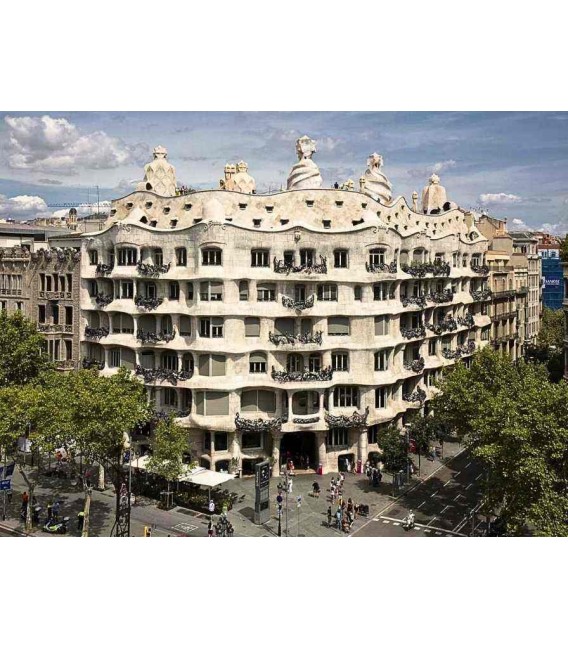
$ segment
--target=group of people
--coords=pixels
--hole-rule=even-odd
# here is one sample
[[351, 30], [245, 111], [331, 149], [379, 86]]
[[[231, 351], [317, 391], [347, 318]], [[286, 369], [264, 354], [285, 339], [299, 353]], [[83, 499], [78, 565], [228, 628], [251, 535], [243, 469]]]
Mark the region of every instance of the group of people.
[[[357, 517], [365, 508], [365, 506], [356, 504], [351, 497], [345, 498], [343, 489], [345, 478], [345, 474], [341, 471], [336, 478], [332, 477], [330, 481], [329, 498], [331, 504], [328, 506], [327, 515], [328, 528], [334, 524], [338, 530], [348, 533]], [[337, 508], [334, 514], [331, 507], [337, 503]], [[314, 492], [317, 483], [314, 483]]]
[[370, 462], [368, 460], [365, 467], [365, 473], [373, 487], [379, 487], [383, 477], [382, 471], [381, 473], [380, 468], [371, 466]]
[[212, 536], [223, 537], [232, 537], [234, 533], [234, 527], [227, 518], [225, 513], [223, 512], [220, 517], [217, 523], [214, 524], [212, 515], [209, 517], [208, 526], [208, 537], [214, 537]]
[[184, 185], [181, 186], [176, 188], [176, 196], [185, 195], [189, 194], [192, 190], [188, 187]]

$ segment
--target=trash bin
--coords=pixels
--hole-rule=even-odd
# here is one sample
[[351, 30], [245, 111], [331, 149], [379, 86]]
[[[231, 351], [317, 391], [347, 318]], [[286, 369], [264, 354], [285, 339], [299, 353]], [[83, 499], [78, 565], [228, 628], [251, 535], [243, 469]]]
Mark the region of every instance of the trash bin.
[[323, 475], [323, 468], [322, 464], [319, 464], [317, 468], [317, 475]]
[[359, 474], [363, 473], [362, 472], [362, 462], [361, 460], [357, 460], [356, 468], [356, 472]]

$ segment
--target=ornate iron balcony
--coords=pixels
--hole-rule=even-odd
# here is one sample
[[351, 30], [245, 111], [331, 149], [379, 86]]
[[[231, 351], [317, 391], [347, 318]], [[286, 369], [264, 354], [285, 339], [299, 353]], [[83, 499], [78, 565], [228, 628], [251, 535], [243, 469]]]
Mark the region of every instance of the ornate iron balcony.
[[403, 393], [402, 397], [404, 401], [411, 402], [411, 403], [416, 402], [420, 402], [422, 405], [426, 399], [426, 392], [418, 386], [414, 392], [410, 393]]
[[423, 371], [425, 365], [425, 361], [423, 357], [418, 357], [420, 358], [410, 361], [404, 361], [403, 365], [405, 369], [412, 371], [416, 373], [419, 373]]
[[459, 345], [457, 349], [461, 352], [462, 355], [466, 355], [471, 354], [475, 351], [476, 346], [474, 341], [470, 340], [468, 342], [462, 345]]
[[288, 344], [293, 345], [297, 343], [302, 344], [315, 344], [322, 345], [322, 331], [318, 331], [311, 334], [298, 334], [294, 335], [282, 334], [274, 334], [273, 332], [269, 332], [269, 341], [277, 346], [281, 344]]
[[137, 340], [139, 340], [144, 344], [148, 343], [169, 342], [175, 338], [176, 332], [175, 327], [172, 332], [164, 331], [158, 333], [149, 331], [145, 331], [144, 329], [138, 329], [137, 334]]
[[487, 289], [481, 289], [473, 291], [470, 291], [470, 295], [471, 295], [474, 301], [481, 301], [491, 299], [493, 293], [492, 293], [491, 289], [485, 288]]
[[426, 308], [426, 296], [407, 296], [401, 297], [401, 301], [404, 308], [405, 307], [411, 305], [415, 305], [421, 308]]
[[[69, 291], [39, 291], [39, 297], [46, 299], [50, 301], [53, 301], [61, 299], [72, 299], [72, 293]], [[21, 294], [20, 290], [17, 294]]]
[[516, 295], [520, 296], [528, 294], [528, 290], [529, 290], [527, 286], [524, 286], [517, 289], [516, 290]]
[[366, 268], [367, 272], [376, 273], [387, 273], [396, 274], [398, 269], [397, 267], [397, 263], [398, 262], [394, 261], [389, 264], [384, 263], [372, 264], [366, 261]]
[[417, 338], [421, 338], [425, 337], [426, 333], [425, 327], [421, 325], [415, 328], [401, 328], [401, 333], [402, 337], [408, 339]]
[[190, 379], [193, 375], [193, 371], [178, 371], [165, 368], [144, 368], [139, 365], [135, 365], [135, 374], [143, 377], [144, 382], [148, 383], [157, 381], [158, 382], [166, 381], [173, 385], [177, 385], [177, 381], [182, 381]]
[[283, 260], [278, 260], [274, 257], [273, 264], [273, 270], [277, 273], [288, 274], [292, 273], [319, 274], [327, 274], [327, 258], [320, 255], [320, 264], [306, 264], [295, 266], [291, 263], [286, 262]]
[[99, 370], [103, 370], [105, 366], [105, 361], [100, 361], [92, 358], [88, 358], [84, 357], [82, 360], [82, 365], [83, 369], [88, 369], [95, 368]]
[[312, 295], [304, 300], [300, 301], [296, 301], [286, 296], [282, 296], [282, 306], [293, 309], [297, 311], [301, 311], [314, 307], [315, 297], [316, 296]]
[[457, 323], [462, 326], [465, 326], [469, 328], [475, 326], [473, 315], [469, 313], [466, 313], [464, 317], [458, 317], [457, 319]]
[[493, 298], [496, 299], [503, 299], [515, 297], [516, 291], [514, 290], [507, 290], [503, 291], [493, 292]]
[[113, 264], [109, 265], [102, 263], [98, 263], [96, 267], [96, 272], [95, 270], [96, 275], [101, 275], [105, 276], [110, 275], [114, 267], [114, 265]]
[[71, 359], [66, 359], [64, 360], [57, 360], [55, 361], [55, 365], [57, 369], [74, 369], [75, 365], [75, 361]]
[[333, 369], [329, 366], [316, 371], [305, 371], [289, 372], [285, 370], [278, 371], [272, 366], [271, 376], [275, 380], [281, 383], [285, 382], [308, 381], [328, 381], [332, 379], [333, 373]]
[[87, 338], [98, 340], [109, 335], [109, 330], [106, 326], [95, 328], [86, 325], [84, 333]]
[[282, 421], [280, 418], [268, 419], [264, 419], [260, 418], [256, 419], [251, 419], [241, 418], [238, 412], [235, 417], [235, 426], [238, 431], [245, 432], [276, 432], [281, 430]]
[[427, 274], [431, 274], [434, 276], [449, 276], [451, 271], [450, 263], [434, 261], [436, 262], [422, 262], [424, 263], [414, 262], [410, 265], [406, 264], [401, 264], [401, 270], [406, 273], [414, 277], [423, 277]]
[[438, 304], [452, 302], [454, 298], [454, 295], [451, 289], [446, 289], [441, 291], [431, 292], [427, 297], [428, 300]]
[[458, 347], [458, 349], [454, 350], [448, 349], [446, 350], [442, 350], [442, 356], [447, 359], [449, 360], [456, 359], [461, 357], [461, 352]]
[[444, 332], [451, 332], [456, 330], [458, 325], [456, 321], [453, 317], [449, 317], [437, 324], [426, 324], [425, 326], [436, 335], [440, 335]]
[[45, 333], [73, 333], [73, 325], [67, 324], [47, 324], [43, 323], [37, 325], [38, 332]]
[[366, 426], [369, 413], [369, 407], [367, 406], [362, 414], [355, 410], [351, 416], [341, 415], [332, 415], [327, 412], [324, 415], [326, 422], [330, 428], [353, 428]]
[[294, 417], [291, 421], [295, 424], [310, 424], [319, 422], [320, 418], [319, 416], [313, 416], [311, 417], [303, 417], [305, 418], [298, 417]]
[[472, 271], [478, 274], [483, 275], [488, 275], [489, 273], [489, 266], [487, 265], [476, 265], [470, 264], [470, 267]]
[[159, 307], [163, 303], [163, 298], [149, 297], [144, 297], [140, 295], [136, 295], [134, 299], [135, 305], [139, 308], [147, 310], [153, 310]]
[[137, 263], [137, 272], [145, 277], [149, 277], [156, 278], [163, 274], [167, 273], [169, 271], [171, 264], [146, 264], [139, 261]]
[[98, 307], [104, 308], [114, 300], [114, 298], [112, 295], [108, 295], [104, 294], [100, 293], [102, 294], [97, 294], [95, 297], [95, 301]]

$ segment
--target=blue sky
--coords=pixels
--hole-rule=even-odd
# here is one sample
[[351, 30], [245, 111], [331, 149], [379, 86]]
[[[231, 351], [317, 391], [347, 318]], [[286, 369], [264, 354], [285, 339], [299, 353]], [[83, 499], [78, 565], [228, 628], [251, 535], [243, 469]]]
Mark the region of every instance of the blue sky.
[[127, 194], [135, 181], [141, 180], [143, 164], [151, 158], [151, 149], [159, 143], [167, 147], [179, 181], [197, 188], [216, 188], [225, 163], [245, 159], [260, 191], [285, 186], [288, 172], [295, 160], [295, 139], [306, 133], [317, 141], [316, 160], [326, 185], [351, 178], [356, 182], [365, 169], [367, 156], [377, 150], [384, 158], [383, 170], [393, 185], [393, 194], [409, 197], [414, 189], [420, 192], [433, 170], [439, 174], [450, 198], [464, 208], [484, 208], [493, 215], [508, 218], [510, 228], [546, 228], [558, 232], [568, 231], [568, 113], [483, 112], [263, 112], [170, 112], [166, 113], [138, 112], [36, 112], [0, 114], [0, 217], [23, 219], [58, 210], [50, 204], [66, 202], [83, 202], [94, 196], [94, 186], [99, 184], [101, 199], [109, 199]]

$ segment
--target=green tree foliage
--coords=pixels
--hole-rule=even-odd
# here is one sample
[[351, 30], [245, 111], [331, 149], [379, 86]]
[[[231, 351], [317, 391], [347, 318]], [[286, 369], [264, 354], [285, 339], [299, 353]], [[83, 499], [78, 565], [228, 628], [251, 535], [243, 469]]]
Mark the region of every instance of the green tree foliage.
[[568, 235], [564, 237], [566, 238], [560, 240], [560, 257], [562, 262], [567, 263], [568, 261]]
[[0, 315], [0, 387], [13, 384], [22, 385], [38, 377], [40, 373], [54, 367], [44, 350], [45, 340], [43, 336], [38, 333], [36, 324], [25, 317], [21, 312], [17, 311], [9, 315], [6, 310], [1, 310]]
[[564, 315], [562, 310], [555, 310], [544, 307], [540, 324], [540, 329], [538, 337], [538, 344], [547, 347], [554, 347], [559, 350], [562, 350], [564, 341]]
[[564, 357], [563, 350], [564, 328], [564, 316], [562, 310], [553, 310], [545, 307], [543, 313], [538, 339], [535, 345], [528, 346], [526, 351], [525, 356], [528, 361], [542, 363], [546, 365], [549, 373], [550, 380], [557, 383], [562, 379], [564, 372]]
[[381, 459], [387, 472], [393, 473], [406, 469], [408, 462], [408, 446], [404, 435], [393, 423], [379, 432], [377, 438], [378, 445], [382, 452]]
[[148, 470], [165, 478], [169, 483], [176, 481], [187, 467], [183, 463], [183, 454], [188, 450], [188, 438], [187, 429], [180, 426], [174, 421], [174, 417], [171, 415], [166, 418], [162, 418], [157, 421], [152, 436], [152, 454], [147, 463]]
[[486, 470], [485, 501], [492, 510], [501, 513], [513, 534], [522, 535], [527, 525], [537, 534], [560, 536], [568, 534], [567, 516], [568, 512], [567, 484], [568, 458], [568, 383], [553, 384], [549, 382], [544, 366], [522, 361], [513, 363], [506, 357], [486, 348], [474, 356], [471, 371], [459, 364], [445, 376], [440, 385], [442, 393], [435, 397], [432, 404], [437, 417], [459, 436], [473, 455], [481, 461]]

